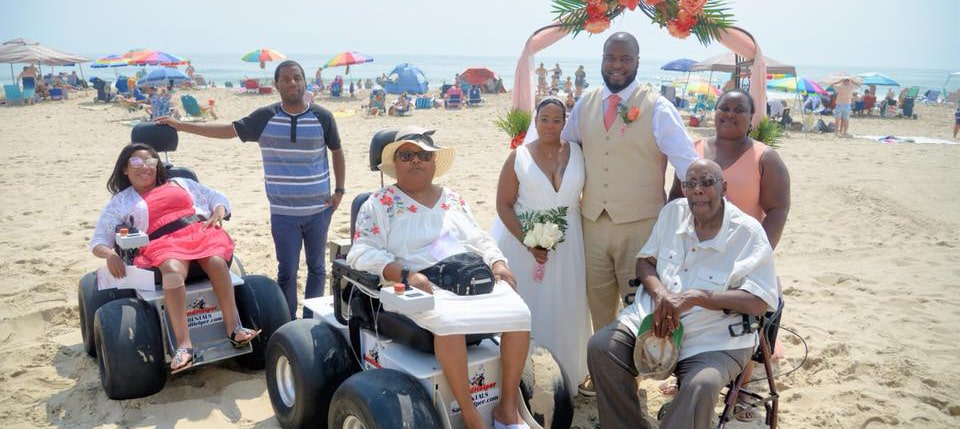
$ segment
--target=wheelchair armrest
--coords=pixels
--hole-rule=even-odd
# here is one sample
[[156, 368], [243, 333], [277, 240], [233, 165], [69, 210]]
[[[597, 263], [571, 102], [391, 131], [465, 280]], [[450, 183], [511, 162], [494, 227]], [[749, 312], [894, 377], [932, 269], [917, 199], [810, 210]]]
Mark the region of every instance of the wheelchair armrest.
[[379, 275], [360, 270], [354, 269], [348, 265], [344, 259], [337, 259], [333, 261], [332, 266], [333, 275], [345, 277], [362, 285], [374, 290], [380, 290], [380, 279]]

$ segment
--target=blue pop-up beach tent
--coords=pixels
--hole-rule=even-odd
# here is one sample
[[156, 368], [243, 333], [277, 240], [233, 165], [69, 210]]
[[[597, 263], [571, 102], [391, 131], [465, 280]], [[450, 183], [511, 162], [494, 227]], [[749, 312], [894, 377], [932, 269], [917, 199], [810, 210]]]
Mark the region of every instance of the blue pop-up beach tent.
[[388, 75], [386, 80], [383, 84], [385, 91], [390, 94], [399, 94], [403, 92], [419, 94], [427, 93], [428, 87], [428, 83], [424, 74], [419, 68], [406, 63], [402, 63], [397, 65]]

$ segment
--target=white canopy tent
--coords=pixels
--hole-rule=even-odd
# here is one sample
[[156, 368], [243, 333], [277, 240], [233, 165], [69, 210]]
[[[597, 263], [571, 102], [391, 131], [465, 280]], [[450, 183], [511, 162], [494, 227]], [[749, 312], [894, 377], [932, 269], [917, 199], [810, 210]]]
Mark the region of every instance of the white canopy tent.
[[84, 57], [67, 53], [51, 48], [43, 46], [36, 42], [21, 38], [17, 38], [3, 43], [0, 47], [0, 63], [11, 63], [11, 78], [15, 81], [13, 66], [14, 63], [28, 64], [36, 64], [56, 66], [57, 65], [72, 65], [91, 61]]

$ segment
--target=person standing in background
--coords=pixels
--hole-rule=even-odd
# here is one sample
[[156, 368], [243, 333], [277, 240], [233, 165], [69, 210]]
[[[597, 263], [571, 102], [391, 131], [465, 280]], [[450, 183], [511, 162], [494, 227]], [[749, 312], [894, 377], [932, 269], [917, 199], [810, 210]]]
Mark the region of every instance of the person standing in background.
[[[272, 236], [274, 240], [278, 269], [277, 280], [286, 298], [292, 319], [296, 319], [297, 301], [297, 278], [301, 249], [305, 250], [308, 273], [304, 298], [323, 296], [326, 273], [324, 264], [327, 234], [333, 212], [338, 208], [345, 191], [345, 161], [336, 122], [330, 111], [316, 104], [307, 105], [304, 101], [306, 83], [302, 67], [296, 61], [288, 60], [277, 65], [274, 84], [281, 98], [281, 102], [260, 108], [244, 118], [229, 124], [208, 124], [184, 123], [170, 117], [157, 117], [156, 122], [169, 125], [177, 130], [207, 137], [225, 139], [239, 137], [243, 142], [258, 141], [263, 159], [266, 193], [270, 203]], [[335, 182], [331, 184], [328, 160], [328, 150], [333, 159], [333, 170]], [[311, 318], [314, 314], [307, 308], [303, 309], [303, 318]]]

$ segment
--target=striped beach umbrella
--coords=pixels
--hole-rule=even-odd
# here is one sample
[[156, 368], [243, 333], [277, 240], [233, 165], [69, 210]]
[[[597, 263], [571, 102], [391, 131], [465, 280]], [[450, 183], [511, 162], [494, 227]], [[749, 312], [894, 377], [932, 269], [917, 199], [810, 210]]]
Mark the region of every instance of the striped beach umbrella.
[[275, 61], [281, 61], [287, 58], [285, 55], [277, 51], [267, 48], [261, 48], [248, 52], [241, 57], [241, 60], [247, 62], [259, 63], [261, 69], [265, 69], [266, 62]]
[[347, 66], [345, 74], [349, 74], [349, 65], [368, 63], [374, 61], [373, 57], [368, 55], [352, 51], [346, 51], [337, 54], [324, 65], [324, 68], [343, 66]]
[[789, 77], [784, 78], [769, 80], [766, 85], [768, 89], [774, 89], [787, 92], [809, 93], [813, 92], [824, 95], [828, 93], [823, 87], [810, 79], [801, 77], [797, 78]]
[[128, 59], [127, 59], [120, 55], [110, 55], [96, 60], [89, 66], [92, 68], [113, 68], [115, 72], [115, 76], [119, 76], [116, 67], [123, 67], [129, 65]]
[[189, 59], [165, 52], [150, 50], [146, 50], [131, 54], [128, 58], [130, 64], [139, 65], [152, 65], [173, 66], [186, 64]]

